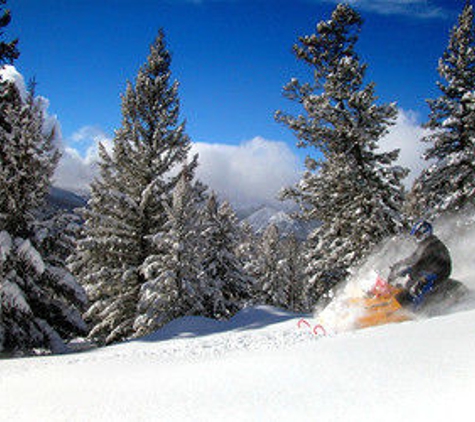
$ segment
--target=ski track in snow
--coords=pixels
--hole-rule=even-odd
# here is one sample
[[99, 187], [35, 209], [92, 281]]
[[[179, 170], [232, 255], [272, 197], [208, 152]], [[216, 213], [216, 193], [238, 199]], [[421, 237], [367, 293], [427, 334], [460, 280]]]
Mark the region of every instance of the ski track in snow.
[[[300, 344], [305, 344], [355, 331], [348, 323], [358, 315], [357, 311], [352, 315], [347, 312], [345, 324], [331, 325], [332, 321], [331, 317], [340, 318], [341, 307], [330, 308], [326, 310], [326, 319], [329, 324], [323, 327], [327, 333], [314, 334], [313, 327], [325, 322], [319, 315], [315, 316], [291, 314], [282, 322], [271, 322], [258, 328], [253, 328], [253, 323], [236, 328], [226, 329], [226, 322], [222, 322], [223, 327], [215, 332], [201, 335], [186, 331], [186, 321], [180, 331], [175, 332], [173, 338], [151, 340], [144, 338], [106, 347], [94, 349], [88, 351], [47, 357], [43, 356], [10, 360], [6, 371], [11, 374], [43, 368], [58, 365], [71, 365], [97, 363], [103, 361], [127, 359], [154, 361], [164, 364], [197, 363], [227, 357], [237, 353], [241, 355], [250, 352], [265, 352], [281, 350], [287, 351]], [[457, 313], [475, 309], [475, 292], [471, 292], [469, 298], [452, 309], [450, 313]], [[264, 312], [285, 314], [285, 312], [266, 306], [250, 308], [251, 313], [255, 312], [260, 314]], [[217, 322], [203, 318], [201, 322], [202, 326], [208, 324], [212, 326]], [[414, 323], [428, 318], [421, 317], [416, 320], [407, 322]], [[25, 365], [25, 360], [30, 361], [33, 365]]]
[[136, 348], [136, 356], [148, 357], [152, 356], [162, 362], [190, 361], [199, 361], [222, 357], [236, 352], [265, 351], [283, 349], [303, 342], [314, 341], [318, 338], [309, 330], [297, 326], [297, 319], [287, 323], [282, 327], [277, 327], [273, 330], [265, 329], [245, 332], [233, 331], [211, 335], [203, 337], [174, 339], [157, 342], [151, 348], [144, 349], [144, 342], [139, 340], [130, 343], [127, 351], [118, 346], [115, 353], [111, 351], [116, 357], [127, 356]]
[[[162, 363], [193, 363], [225, 357], [233, 353], [256, 352], [263, 352], [275, 350], [284, 350], [301, 343], [317, 341], [323, 335], [315, 335], [312, 331], [312, 326], [317, 322], [307, 315], [293, 315], [289, 313], [286, 321], [273, 323], [255, 329], [252, 324], [234, 329], [226, 330], [226, 322], [223, 323], [223, 330], [212, 334], [196, 335], [184, 331], [176, 334], [175, 338], [160, 340], [154, 340], [140, 339], [106, 347], [94, 349], [88, 351], [54, 356], [22, 358], [10, 360], [8, 370], [19, 371], [26, 370], [25, 359], [32, 362], [36, 368], [60, 364], [70, 365], [85, 364], [113, 359], [127, 359], [131, 357], [138, 360], [144, 359], [156, 361]], [[250, 309], [261, 311], [282, 313], [282, 311], [269, 307], [264, 306]], [[303, 317], [310, 323], [310, 327], [298, 323]], [[203, 325], [207, 323], [213, 325], [214, 321], [204, 319]]]

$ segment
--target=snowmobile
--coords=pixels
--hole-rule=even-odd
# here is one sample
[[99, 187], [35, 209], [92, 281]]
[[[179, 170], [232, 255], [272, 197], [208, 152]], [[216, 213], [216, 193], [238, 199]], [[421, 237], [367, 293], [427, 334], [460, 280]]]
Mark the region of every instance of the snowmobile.
[[399, 302], [398, 297], [403, 291], [404, 287], [400, 284], [393, 285], [379, 276], [378, 276], [372, 288], [368, 291], [364, 297], [358, 298], [352, 298], [348, 300], [348, 305], [359, 309], [358, 316], [356, 319], [356, 328], [363, 328], [391, 323], [407, 321], [415, 319], [418, 315], [429, 316], [441, 315], [461, 300], [468, 292], [467, 287], [460, 282], [452, 279], [449, 279], [437, 286], [426, 295], [423, 302], [417, 305], [404, 306]]

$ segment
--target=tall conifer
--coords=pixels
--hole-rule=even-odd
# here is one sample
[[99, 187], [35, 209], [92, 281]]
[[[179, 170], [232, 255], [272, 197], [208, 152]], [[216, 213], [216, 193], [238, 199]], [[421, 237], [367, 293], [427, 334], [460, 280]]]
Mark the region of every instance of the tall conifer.
[[281, 251], [282, 255], [279, 265], [279, 269], [285, 290], [285, 308], [297, 312], [310, 311], [305, 293], [306, 286], [305, 283], [305, 276], [303, 272], [302, 255], [303, 245], [299, 242], [293, 233], [281, 240]]
[[86, 305], [85, 293], [65, 267], [64, 261], [57, 256], [60, 240], [58, 236], [45, 231], [45, 223], [39, 220], [39, 211], [51, 186], [51, 178], [60, 155], [53, 143], [54, 132], [47, 132], [44, 126], [43, 106], [32, 90], [23, 97], [15, 84], [1, 77], [0, 84], [0, 109], [3, 117], [0, 126], [0, 350], [30, 353], [37, 349], [61, 353], [67, 349], [66, 341], [75, 335], [86, 333], [86, 326], [79, 311]]
[[[160, 31], [150, 50], [146, 63], [139, 70], [135, 84], [129, 83], [122, 99], [122, 125], [115, 135], [112, 153], [101, 147], [100, 177], [92, 184], [91, 198], [84, 213], [85, 221], [83, 239], [79, 242], [77, 254], [73, 268], [87, 289], [92, 305], [86, 315], [92, 326], [90, 337], [102, 343], [109, 343], [122, 340], [134, 334], [134, 328], [140, 291], [145, 280], [140, 266], [154, 253], [155, 246], [151, 240], [153, 235], [161, 230], [168, 218], [164, 208], [179, 177], [175, 169], [186, 160], [190, 146], [190, 141], [179, 118], [178, 83], [171, 80], [171, 56], [166, 47], [163, 31]], [[193, 163], [188, 170], [193, 171]]]
[[219, 204], [215, 194], [213, 192], [204, 208], [202, 220], [203, 227], [201, 252], [202, 256], [202, 269], [199, 277], [205, 293], [205, 316], [221, 319], [230, 317], [243, 307], [250, 298], [250, 279], [244, 274], [244, 266], [238, 257], [237, 251], [240, 240], [240, 231], [235, 213], [228, 202]]
[[191, 175], [185, 168], [173, 192], [171, 204], [165, 203], [166, 223], [151, 237], [153, 250], [140, 267], [140, 272], [145, 278], [140, 290], [137, 309], [138, 313], [134, 323], [135, 335], [140, 336], [151, 332], [176, 318], [188, 315], [205, 315], [205, 292], [199, 280], [199, 276], [201, 269], [201, 227], [199, 223], [199, 212], [203, 199], [203, 192], [201, 183], [192, 184]]
[[423, 140], [431, 145], [425, 153], [425, 158], [434, 162], [423, 172], [414, 184], [410, 202], [412, 213], [430, 217], [448, 211], [455, 211], [475, 201], [475, 32], [473, 7], [468, 0], [455, 26], [452, 31], [447, 48], [439, 62], [438, 71], [441, 78], [437, 85], [442, 93], [438, 99], [428, 101], [431, 111], [429, 122], [425, 125], [432, 131]]
[[256, 293], [256, 298], [258, 303], [285, 308], [288, 302], [286, 281], [283, 277], [281, 265], [281, 261], [282, 255], [279, 228], [274, 224], [270, 224], [265, 230], [260, 239], [259, 246], [259, 253], [257, 259], [256, 284], [255, 283]]
[[284, 88], [286, 97], [301, 104], [305, 111], [305, 115], [291, 116], [278, 112], [276, 118], [294, 131], [299, 141], [299, 146], [316, 148], [315, 155], [322, 154], [322, 159], [308, 157], [306, 163], [307, 170], [298, 186], [285, 190], [284, 197], [294, 199], [300, 204], [304, 218], [323, 223], [313, 235], [312, 247], [308, 253], [308, 277], [313, 289], [314, 300], [345, 277], [350, 267], [364, 257], [375, 244], [385, 237], [395, 233], [402, 227], [401, 210], [404, 192], [401, 182], [407, 171], [394, 165], [399, 151], [385, 153], [378, 151], [378, 141], [394, 123], [397, 112], [394, 104], [377, 104], [374, 83], [363, 85], [367, 66], [361, 62], [355, 50], [362, 22], [358, 13], [348, 5], [338, 5], [332, 14], [331, 20], [319, 22], [316, 33], [299, 39], [299, 44], [294, 47], [296, 57], [311, 67], [314, 77], [313, 83], [301, 83], [295, 78]]

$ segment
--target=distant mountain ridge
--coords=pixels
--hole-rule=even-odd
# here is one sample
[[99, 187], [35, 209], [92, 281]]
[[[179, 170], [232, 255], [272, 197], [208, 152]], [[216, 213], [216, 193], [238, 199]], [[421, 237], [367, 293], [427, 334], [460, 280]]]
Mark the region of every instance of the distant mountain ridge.
[[81, 208], [87, 205], [87, 198], [70, 191], [53, 186], [47, 198], [47, 206], [55, 210], [64, 210], [70, 212], [77, 208]]
[[[316, 224], [300, 221], [292, 217], [290, 213], [273, 206], [265, 205], [248, 209], [242, 209], [237, 211], [239, 221], [249, 223], [257, 234], [262, 234], [270, 224], [275, 224], [283, 237], [293, 234], [300, 240], [305, 240], [310, 232], [316, 227]], [[88, 199], [86, 195], [82, 195], [68, 190], [56, 187], [52, 187], [47, 199], [47, 207], [53, 211], [63, 210], [68, 212], [72, 212], [76, 209], [86, 207]]]
[[243, 219], [242, 221], [251, 225], [251, 226], [257, 234], [261, 234], [265, 231], [267, 227], [273, 224], [277, 227], [282, 237], [294, 234], [298, 240], [305, 240], [310, 232], [316, 227], [316, 224], [312, 224], [302, 221], [300, 221], [294, 218], [288, 213], [282, 210], [268, 206], [264, 206]]

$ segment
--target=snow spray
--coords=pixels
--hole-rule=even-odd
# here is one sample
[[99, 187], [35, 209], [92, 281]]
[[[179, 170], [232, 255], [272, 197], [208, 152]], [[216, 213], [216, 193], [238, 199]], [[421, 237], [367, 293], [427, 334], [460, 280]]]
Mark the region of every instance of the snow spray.
[[[407, 233], [387, 240], [380, 244], [361, 266], [351, 269], [349, 279], [336, 290], [333, 301], [324, 308], [315, 310], [314, 316], [319, 325], [325, 326], [327, 333], [340, 332], [354, 329], [356, 321], [361, 314], [362, 310], [348, 305], [350, 299], [364, 297], [380, 277], [387, 279], [391, 266], [412, 254], [417, 246], [415, 239]], [[475, 256], [473, 252], [475, 248], [475, 208], [452, 215], [441, 217], [433, 222], [434, 232], [447, 246], [451, 254], [453, 267], [451, 278], [455, 279], [463, 283], [470, 291], [469, 297], [456, 306], [450, 308], [450, 312], [475, 308]]]

